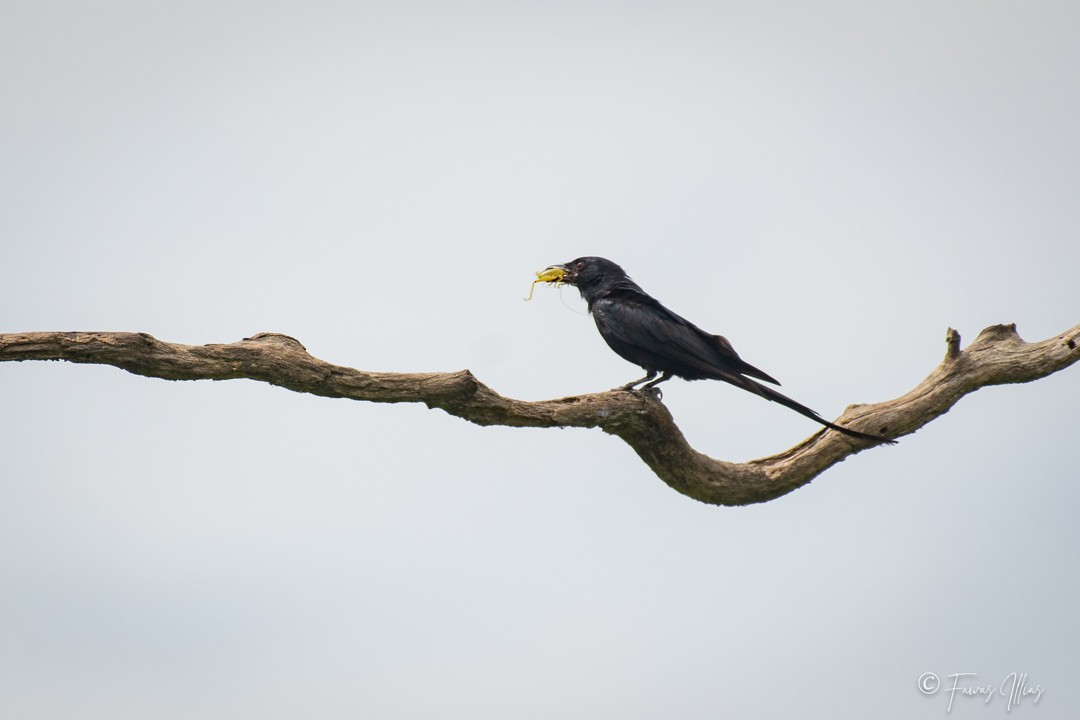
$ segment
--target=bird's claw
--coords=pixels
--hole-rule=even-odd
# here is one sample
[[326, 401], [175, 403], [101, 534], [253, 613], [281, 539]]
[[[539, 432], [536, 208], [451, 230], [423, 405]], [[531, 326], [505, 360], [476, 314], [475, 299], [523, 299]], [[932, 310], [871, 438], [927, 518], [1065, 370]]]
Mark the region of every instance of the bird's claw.
[[651, 395], [661, 400], [664, 394], [660, 388], [652, 385], [647, 385], [640, 388], [636, 387], [637, 383], [630, 383], [613, 389], [616, 391], [622, 391], [629, 392], [636, 395]]

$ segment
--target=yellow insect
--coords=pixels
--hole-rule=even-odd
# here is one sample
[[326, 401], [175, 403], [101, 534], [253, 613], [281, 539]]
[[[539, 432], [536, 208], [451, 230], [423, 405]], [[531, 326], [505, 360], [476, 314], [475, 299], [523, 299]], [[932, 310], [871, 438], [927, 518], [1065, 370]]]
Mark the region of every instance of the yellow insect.
[[554, 266], [546, 269], [536, 274], [537, 279], [533, 281], [528, 297], [523, 300], [527, 301], [531, 300], [537, 283], [544, 282], [560, 287], [564, 284], [562, 280], [568, 271], [562, 267]]

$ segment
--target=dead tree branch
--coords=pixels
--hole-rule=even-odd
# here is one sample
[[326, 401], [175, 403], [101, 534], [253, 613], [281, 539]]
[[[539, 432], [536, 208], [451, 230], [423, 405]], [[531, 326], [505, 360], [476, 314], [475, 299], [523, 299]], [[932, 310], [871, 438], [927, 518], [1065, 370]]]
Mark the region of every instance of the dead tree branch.
[[[262, 333], [235, 343], [195, 346], [162, 342], [145, 333], [97, 332], [39, 332], [0, 334], [0, 361], [53, 360], [110, 365], [144, 376], [174, 380], [221, 380], [245, 378], [320, 396], [389, 403], [420, 402], [480, 425], [599, 428], [624, 440], [660, 478], [677, 491], [708, 504], [739, 505], [769, 501], [802, 486], [833, 465], [868, 447], [867, 443], [824, 429], [783, 453], [742, 464], [713, 459], [691, 448], [663, 403], [653, 395], [618, 390], [530, 403], [500, 396], [466, 370], [447, 373], [375, 373], [334, 365], [312, 357], [297, 340], [280, 334]], [[1050, 375], [1080, 360], [1080, 324], [1044, 342], [1025, 343], [1012, 324], [987, 327], [970, 346], [961, 351], [959, 333], [948, 330], [946, 357], [922, 383], [900, 398], [870, 405], [850, 405], [836, 422], [862, 431], [894, 437], [910, 434], [949, 410], [963, 396], [989, 385], [1029, 382]]]

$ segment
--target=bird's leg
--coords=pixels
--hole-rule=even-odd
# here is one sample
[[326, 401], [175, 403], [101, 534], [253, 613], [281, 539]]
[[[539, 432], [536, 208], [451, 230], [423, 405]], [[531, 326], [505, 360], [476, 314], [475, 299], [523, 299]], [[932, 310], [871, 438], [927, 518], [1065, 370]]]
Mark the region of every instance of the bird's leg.
[[660, 377], [647, 383], [646, 385], [642, 386], [641, 390], [644, 391], [653, 388], [660, 383], [669, 380], [673, 375], [669, 372], [665, 371]]
[[652, 380], [656, 375], [656, 370], [648, 370], [646, 375], [639, 379], [626, 384], [620, 387], [619, 389], [627, 391], [633, 390], [635, 386], [647, 381]]

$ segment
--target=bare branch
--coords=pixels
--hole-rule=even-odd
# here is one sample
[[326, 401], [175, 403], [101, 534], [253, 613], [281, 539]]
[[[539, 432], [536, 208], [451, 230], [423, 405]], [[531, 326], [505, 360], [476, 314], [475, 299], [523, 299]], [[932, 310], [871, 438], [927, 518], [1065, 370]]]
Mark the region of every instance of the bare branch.
[[[870, 446], [865, 442], [825, 429], [785, 452], [742, 464], [713, 459], [691, 448], [663, 403], [655, 395], [617, 390], [531, 403], [503, 397], [475, 378], [469, 370], [447, 373], [373, 373], [330, 364], [311, 356], [299, 342], [285, 335], [265, 333], [235, 343], [195, 346], [162, 342], [144, 333], [91, 332], [0, 333], [0, 361], [52, 360], [111, 365], [139, 375], [174, 380], [220, 380], [247, 378], [314, 395], [377, 402], [421, 402], [480, 425], [599, 428], [626, 441], [659, 477], [679, 492], [708, 504], [739, 505], [769, 501], [804, 485], [836, 463]], [[1029, 382], [1057, 372], [1080, 360], [1080, 325], [1048, 340], [1029, 344], [1020, 339], [1013, 324], [987, 327], [969, 347], [961, 351], [959, 333], [949, 328], [946, 357], [921, 384], [900, 398], [875, 404], [849, 406], [836, 422], [862, 431], [894, 437], [908, 435], [948, 411], [962, 396], [988, 385]]]

